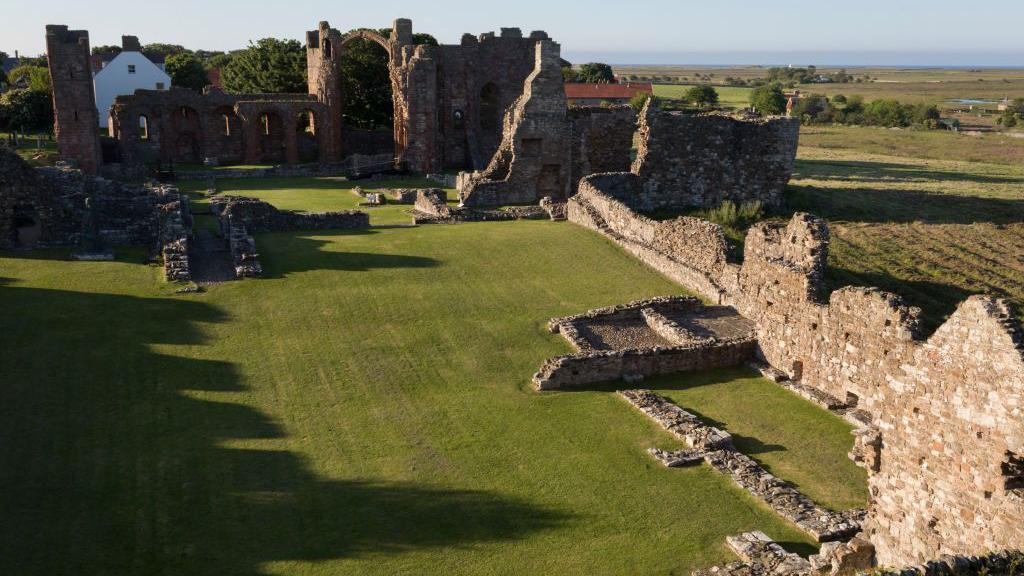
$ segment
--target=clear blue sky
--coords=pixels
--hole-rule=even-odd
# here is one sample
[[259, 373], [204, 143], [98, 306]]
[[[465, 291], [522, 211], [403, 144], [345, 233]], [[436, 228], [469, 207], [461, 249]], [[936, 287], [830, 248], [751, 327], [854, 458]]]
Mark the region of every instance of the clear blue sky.
[[870, 0], [835, 2], [831, 0], [705, 0], [574, 1], [562, 0], [520, 0], [510, 1], [430, 0], [413, 2], [297, 0], [252, 0], [237, 3], [220, 0], [107, 1], [97, 0], [0, 0], [0, 50], [35, 54], [44, 50], [44, 25], [55, 22], [90, 31], [92, 44], [118, 44], [121, 34], [137, 34], [143, 42], [179, 43], [191, 48], [230, 49], [242, 47], [249, 41], [268, 36], [300, 39], [323, 18], [342, 31], [357, 27], [387, 27], [395, 17], [412, 18], [416, 31], [429, 32], [445, 43], [457, 43], [463, 32], [478, 33], [505, 27], [521, 27], [525, 32], [541, 28], [562, 44], [564, 54], [573, 61], [600, 60], [616, 63], [732, 64], [744, 63], [1024, 65], [1024, 0], [994, 0], [980, 4], [947, 0]]

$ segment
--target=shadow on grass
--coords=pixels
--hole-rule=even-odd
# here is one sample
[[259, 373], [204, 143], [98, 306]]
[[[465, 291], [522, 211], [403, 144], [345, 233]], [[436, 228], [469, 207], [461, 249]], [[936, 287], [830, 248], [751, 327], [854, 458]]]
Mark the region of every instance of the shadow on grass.
[[[235, 363], [157, 353], [152, 346], [171, 344], [195, 349], [209, 343], [205, 326], [229, 321], [222, 310], [201, 302], [166, 298], [149, 298], [3, 286], [0, 290], [0, 352], [2, 402], [0, 414], [0, 574], [262, 574], [266, 562], [323, 560], [399, 554], [420, 549], [466, 546], [484, 542], [523, 538], [571, 520], [566, 514], [497, 493], [374, 480], [330, 480], [319, 477], [302, 456], [279, 448], [286, 435], [275, 419], [242, 403], [232, 403], [230, 394], [247, 391]], [[229, 443], [274, 438], [275, 449], [232, 448]], [[197, 391], [227, 393], [215, 401], [196, 398]]]
[[920, 222], [950, 224], [962, 224], [983, 223], [1004, 224], [1015, 223], [1024, 220], [1024, 200], [977, 197], [883, 188], [859, 188], [839, 189], [808, 186], [790, 185], [787, 190], [786, 209], [779, 214], [788, 218], [793, 212], [808, 212], [831, 221], [875, 223], [899, 223]]
[[[440, 261], [429, 257], [345, 251], [343, 237], [379, 233], [372, 229], [316, 231], [292, 233], [268, 233], [256, 235], [256, 239], [264, 271], [263, 278], [280, 279], [294, 273], [323, 270], [362, 272], [378, 269], [415, 268], [430, 268], [440, 265]], [[338, 246], [338, 251], [324, 250], [325, 246]]]
[[1024, 185], [1024, 177], [989, 176], [952, 171], [931, 170], [918, 165], [886, 162], [819, 160], [797, 160], [793, 177], [800, 178], [847, 180], [867, 181], [876, 180], [881, 181], [930, 182], [950, 182], [954, 181], [981, 184], [1017, 184]]

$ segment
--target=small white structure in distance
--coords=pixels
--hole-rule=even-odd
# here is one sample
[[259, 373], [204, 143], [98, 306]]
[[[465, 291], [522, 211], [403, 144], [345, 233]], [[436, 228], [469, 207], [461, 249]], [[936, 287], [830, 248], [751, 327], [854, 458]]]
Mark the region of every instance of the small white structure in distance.
[[171, 87], [171, 79], [162, 69], [147, 58], [142, 52], [138, 38], [134, 36], [122, 36], [122, 52], [107, 63], [94, 76], [95, 98], [99, 114], [100, 126], [106, 128], [109, 122], [109, 111], [117, 95], [132, 95], [137, 89], [165, 90]]

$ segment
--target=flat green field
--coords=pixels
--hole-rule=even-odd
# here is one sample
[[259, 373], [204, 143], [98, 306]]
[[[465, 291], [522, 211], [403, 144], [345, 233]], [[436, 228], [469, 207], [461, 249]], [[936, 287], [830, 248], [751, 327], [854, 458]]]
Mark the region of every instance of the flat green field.
[[[223, 195], [237, 195], [261, 199], [281, 209], [315, 212], [350, 210], [364, 210], [370, 214], [374, 226], [412, 224], [411, 205], [387, 205], [376, 207], [358, 206], [365, 200], [354, 192], [354, 188], [360, 187], [368, 191], [392, 188], [438, 187], [438, 183], [422, 178], [410, 178], [390, 180], [365, 180], [349, 181], [342, 178], [328, 177], [313, 177], [309, 178], [275, 178], [217, 179], [217, 193]], [[194, 210], [202, 210], [209, 202], [203, 193], [206, 189], [206, 183], [199, 181], [184, 181], [178, 186], [193, 196]], [[455, 190], [447, 189], [449, 203], [457, 203]]]
[[[175, 295], [141, 251], [121, 250], [118, 263], [69, 262], [62, 251], [0, 254], [0, 362], [4, 397], [0, 415], [0, 574], [101, 574], [688, 574], [692, 568], [732, 559], [723, 537], [758, 528], [798, 551], [810, 551], [809, 538], [706, 466], [666, 470], [645, 454], [646, 447], [679, 445], [608, 390], [539, 394], [528, 379], [545, 358], [569, 351], [566, 343], [543, 327], [549, 317], [681, 290], [595, 234], [569, 223], [516, 222], [385, 228], [356, 233], [295, 233], [258, 236], [266, 278], [213, 286], [205, 294]], [[648, 384], [737, 435], [737, 445], [829, 507], [863, 506], [866, 497], [864, 473], [844, 457], [853, 442], [846, 423], [744, 369], [658, 379]], [[275, 202], [309, 209], [335, 205], [330, 191], [301, 180], [254, 192]]]
[[970, 294], [987, 293], [1010, 298], [1019, 305], [1024, 303], [1024, 140], [996, 134], [975, 137], [946, 132], [847, 127], [803, 128], [797, 166], [788, 197], [789, 209], [815, 213], [830, 220], [832, 231], [829, 280], [833, 288], [845, 285], [879, 286], [904, 296], [910, 303], [924, 308], [926, 328], [935, 328]]
[[[730, 107], [741, 108], [749, 106], [749, 99], [752, 89], [739, 87], [714, 87], [719, 95], [721, 105]], [[693, 85], [655, 84], [654, 89], [655, 95], [660, 97], [678, 99], [683, 97], [685, 93]]]

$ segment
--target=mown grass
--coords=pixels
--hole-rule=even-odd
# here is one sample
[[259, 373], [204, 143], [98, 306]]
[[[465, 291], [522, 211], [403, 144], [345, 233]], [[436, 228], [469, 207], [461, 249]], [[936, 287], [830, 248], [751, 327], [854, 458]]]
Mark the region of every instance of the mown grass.
[[[359, 206], [366, 200], [354, 193], [354, 188], [360, 187], [367, 191], [391, 188], [436, 188], [440, 186], [436, 182], [423, 178], [398, 178], [386, 180], [350, 180], [334, 177], [308, 177], [304, 178], [241, 178], [217, 180], [217, 193], [221, 195], [237, 195], [262, 199], [280, 209], [313, 212], [322, 212], [348, 210], [366, 210], [370, 215], [373, 226], [412, 224], [411, 205], [387, 205], [376, 207]], [[193, 197], [194, 210], [203, 211], [208, 205], [208, 199], [205, 195], [207, 185], [205, 181], [187, 180], [179, 183], [179, 187]], [[448, 189], [449, 202], [457, 202], [455, 191]]]
[[833, 127], [803, 130], [797, 168], [788, 193], [788, 208], [817, 214], [831, 221], [832, 237], [828, 280], [832, 289], [845, 285], [878, 286], [901, 295], [924, 310], [926, 328], [935, 329], [969, 294], [986, 293], [1010, 298], [1019, 304], [1024, 303], [1024, 198], [1024, 141], [992, 135], [976, 138], [947, 133]]
[[[642, 416], [607, 391], [536, 394], [528, 378], [546, 357], [569, 351], [567, 344], [543, 328], [547, 318], [642, 297], [678, 293], [679, 289], [597, 235], [568, 223], [518, 222], [258, 236], [266, 278], [214, 286], [206, 294], [174, 295], [142, 252], [123, 251], [115, 263], [70, 262], [61, 251], [0, 254], [0, 361], [4, 399], [0, 409], [0, 572], [48, 574], [688, 574], [691, 568], [731, 559], [723, 537], [757, 528], [797, 549], [808, 551], [808, 538], [708, 467], [664, 470], [644, 453], [648, 445], [678, 445]], [[853, 442], [844, 423], [743, 370], [660, 379], [655, 385], [695, 412], [724, 424], [753, 455], [830, 506], [863, 505], [863, 475], [843, 457]], [[264, 190], [311, 210], [332, 198], [326, 189]]]

